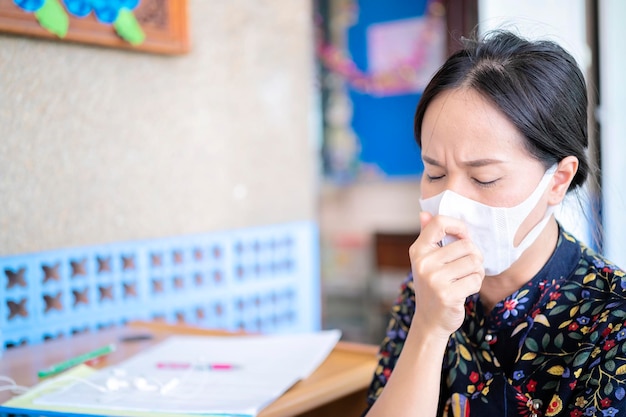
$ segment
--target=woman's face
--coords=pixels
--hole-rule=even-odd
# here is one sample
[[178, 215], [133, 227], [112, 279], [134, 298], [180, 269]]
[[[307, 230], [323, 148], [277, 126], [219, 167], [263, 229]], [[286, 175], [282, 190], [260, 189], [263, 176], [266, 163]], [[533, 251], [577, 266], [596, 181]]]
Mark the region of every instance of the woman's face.
[[[524, 138], [512, 123], [493, 105], [474, 90], [466, 87], [442, 92], [428, 105], [422, 124], [422, 157], [425, 169], [421, 182], [422, 198], [429, 198], [448, 189], [477, 202], [496, 207], [513, 207], [525, 200], [537, 186], [545, 171], [545, 167], [524, 148]], [[547, 208], [547, 196], [544, 195], [537, 206], [522, 225], [515, 240], [521, 240], [531, 228], [541, 220]]]

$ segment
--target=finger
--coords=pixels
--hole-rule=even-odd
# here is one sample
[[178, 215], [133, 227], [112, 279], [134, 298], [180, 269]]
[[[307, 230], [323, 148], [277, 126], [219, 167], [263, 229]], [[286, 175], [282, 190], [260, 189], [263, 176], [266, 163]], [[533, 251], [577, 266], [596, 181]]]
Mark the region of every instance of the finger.
[[463, 239], [469, 237], [467, 231], [467, 227], [463, 221], [451, 217], [438, 215], [433, 217], [424, 228], [420, 234], [420, 236], [424, 234], [426, 238], [429, 242], [441, 242], [445, 236], [453, 236], [459, 239]]
[[482, 266], [484, 260], [482, 253], [474, 243], [469, 239], [460, 239], [448, 244], [441, 248], [438, 252], [437, 250], [438, 260], [443, 263], [449, 263], [461, 258], [469, 256], [474, 258], [478, 265]]
[[484, 273], [472, 273], [453, 282], [448, 289], [448, 294], [451, 299], [455, 300], [460, 300], [464, 302], [466, 298], [470, 296], [479, 292], [481, 288], [484, 277]]
[[484, 276], [484, 270], [482, 256], [477, 253], [466, 253], [461, 256], [454, 255], [449, 257], [448, 253], [457, 250], [462, 245], [455, 245], [455, 247], [444, 247], [426, 254], [418, 258], [412, 260], [412, 269], [414, 280], [422, 281], [432, 288], [436, 288], [440, 289], [448, 286], [452, 283], [469, 275], [476, 274], [480, 276]]
[[473, 254], [458, 259], [445, 265], [445, 267], [441, 269], [442, 273], [447, 274], [453, 281], [457, 281], [463, 279], [468, 276], [473, 274], [477, 274], [484, 277], [484, 269], [481, 258]]
[[[429, 264], [433, 269], [429, 275], [431, 280], [434, 285], [440, 285], [447, 283], [454, 282], [469, 275], [474, 274], [484, 275], [484, 270], [481, 258], [473, 253], [459, 258], [447, 263], [433, 262]], [[432, 255], [433, 258], [439, 255], [438, 252], [436, 255]]]
[[420, 217], [421, 230], [423, 230], [430, 221], [432, 220], [433, 216], [431, 213], [425, 211], [421, 211], [419, 215]]
[[[422, 243], [424, 246], [418, 244], [413, 250], [417, 254], [422, 254], [424, 253], [440, 247], [440, 243], [446, 235], [456, 236], [459, 239], [467, 238], [468, 236], [466, 225], [460, 220], [445, 216], [438, 215], [433, 217], [427, 222], [426, 226], [421, 229], [420, 234], [415, 243]], [[419, 219], [422, 219], [421, 214]]]

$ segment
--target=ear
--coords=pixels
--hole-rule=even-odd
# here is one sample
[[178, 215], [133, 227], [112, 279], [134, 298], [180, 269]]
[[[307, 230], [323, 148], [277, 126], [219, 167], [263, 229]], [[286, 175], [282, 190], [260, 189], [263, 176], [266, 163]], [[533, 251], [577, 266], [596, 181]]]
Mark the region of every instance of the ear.
[[551, 205], [557, 205], [563, 200], [572, 181], [577, 171], [579, 162], [575, 156], [568, 156], [559, 162], [553, 178], [553, 183], [550, 189], [548, 203]]

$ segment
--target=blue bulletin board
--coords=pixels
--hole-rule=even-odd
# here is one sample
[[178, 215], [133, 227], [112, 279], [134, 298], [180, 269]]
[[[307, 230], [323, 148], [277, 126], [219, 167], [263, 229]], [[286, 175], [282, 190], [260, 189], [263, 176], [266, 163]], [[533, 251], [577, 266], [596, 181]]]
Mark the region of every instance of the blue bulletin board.
[[[443, 61], [445, 52], [445, 26], [442, 7], [437, 2], [426, 0], [391, 0], [383, 2], [372, 0], [354, 0], [352, 7], [352, 19], [345, 29], [345, 37], [341, 39], [343, 49], [326, 45], [326, 49], [321, 49], [321, 60], [329, 72], [343, 78], [347, 104], [345, 129], [350, 130], [350, 136], [357, 142], [353, 148], [345, 146], [345, 137], [339, 147], [332, 138], [325, 137], [325, 171], [328, 178], [341, 182], [357, 180], [365, 171], [386, 178], [417, 178], [423, 171], [419, 149], [413, 136], [413, 116], [423, 88], [430, 77]], [[337, 128], [328, 128], [328, 120], [325, 132], [328, 136], [336, 133]], [[352, 159], [348, 164], [346, 152], [353, 151]]]

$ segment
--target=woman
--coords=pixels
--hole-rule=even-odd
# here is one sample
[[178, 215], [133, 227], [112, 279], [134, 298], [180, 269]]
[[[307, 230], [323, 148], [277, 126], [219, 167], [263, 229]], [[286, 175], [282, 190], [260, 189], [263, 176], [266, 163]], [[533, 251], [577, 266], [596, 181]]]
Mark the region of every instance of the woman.
[[369, 393], [368, 417], [383, 416], [626, 416], [626, 280], [623, 272], [563, 230], [552, 214], [567, 192], [581, 187], [587, 176], [587, 100], [584, 79], [573, 58], [554, 42], [530, 42], [508, 32], [495, 32], [479, 42], [468, 42], [465, 48], [450, 57], [426, 87], [415, 114], [415, 133], [425, 167], [422, 183], [421, 234], [409, 249], [412, 271], [396, 303]]

